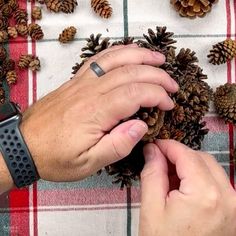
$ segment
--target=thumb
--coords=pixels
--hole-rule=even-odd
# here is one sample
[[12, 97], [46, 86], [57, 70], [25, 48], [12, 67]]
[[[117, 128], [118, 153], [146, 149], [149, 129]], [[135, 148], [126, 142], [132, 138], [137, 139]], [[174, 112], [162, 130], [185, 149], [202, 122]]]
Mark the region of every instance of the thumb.
[[91, 168], [95, 168], [94, 172], [100, 169], [125, 157], [130, 154], [135, 145], [139, 142], [148, 130], [147, 125], [143, 121], [137, 120], [129, 120], [119, 125], [113, 129], [110, 133], [105, 135], [96, 145], [89, 150], [89, 156], [93, 156], [89, 159], [94, 163], [90, 163]]
[[162, 211], [165, 206], [166, 197], [168, 193], [169, 189], [168, 170], [167, 161], [166, 159], [156, 144], [147, 144], [144, 148], [145, 165], [143, 170], [141, 174], [141, 209], [149, 209], [149, 214], [153, 213], [154, 215], [158, 212]]

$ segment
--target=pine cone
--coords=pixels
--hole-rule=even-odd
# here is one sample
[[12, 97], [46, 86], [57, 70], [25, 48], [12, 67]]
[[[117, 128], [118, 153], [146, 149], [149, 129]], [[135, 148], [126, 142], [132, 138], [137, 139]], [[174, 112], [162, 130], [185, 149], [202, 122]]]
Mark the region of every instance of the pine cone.
[[56, 13], [60, 11], [60, 9], [62, 2], [61, 0], [45, 0], [45, 2], [47, 9], [51, 11], [56, 12]]
[[1, 7], [1, 11], [2, 15], [8, 17], [6, 18], [10, 18], [13, 12], [13, 11], [12, 7], [8, 4], [5, 4]]
[[14, 11], [19, 8], [19, 5], [17, 0], [9, 0], [8, 3], [8, 4], [12, 9]]
[[34, 6], [32, 10], [32, 18], [35, 20], [41, 20], [42, 18], [42, 12], [40, 7], [36, 6]]
[[[145, 143], [152, 141], [158, 138], [162, 138], [174, 139], [187, 145], [195, 149], [200, 149], [202, 141], [208, 130], [204, 128], [206, 124], [200, 121], [209, 108], [209, 102], [212, 97], [212, 91], [207, 83], [204, 81], [207, 77], [199, 66], [195, 64], [198, 60], [194, 52], [189, 49], [181, 49], [179, 53], [175, 53], [174, 41], [172, 37], [174, 33], [166, 32], [166, 27], [157, 27], [155, 32], [150, 29], [148, 31], [148, 36], [144, 35], [145, 40], [141, 40], [134, 42], [132, 38], [125, 38], [122, 40], [114, 43], [111, 45], [137, 43], [140, 47], [144, 47], [155, 51], [159, 51], [166, 54], [166, 62], [161, 68], [167, 72], [178, 83], [180, 88], [178, 92], [170, 95], [175, 103], [175, 107], [172, 111], [162, 112], [155, 108], [141, 108], [138, 112], [128, 119], [133, 119], [135, 118], [143, 120], [147, 123], [149, 128], [148, 132], [144, 137], [127, 157], [120, 161], [112, 164], [106, 167], [106, 171], [111, 175], [115, 175], [115, 179], [114, 183], [121, 183], [121, 189], [125, 186], [130, 186], [133, 180], [138, 180], [144, 164], [144, 158], [142, 154], [142, 149]], [[101, 35], [97, 35], [95, 38], [93, 34], [87, 40], [87, 46], [81, 49], [83, 52], [81, 56], [84, 60], [73, 67], [74, 73], [78, 71], [85, 61], [92, 56], [105, 49], [110, 46], [109, 37], [100, 41]]]
[[77, 4], [78, 6], [77, 0], [63, 0], [59, 8], [61, 12], [68, 14], [69, 13], [73, 13], [75, 8], [76, 8]]
[[152, 108], [142, 108], [130, 119], [133, 119], [134, 118], [143, 120], [148, 126], [148, 131], [142, 139], [145, 142], [152, 142], [156, 138], [159, 133], [160, 130], [164, 123], [164, 120], [165, 112], [164, 112], [160, 110], [156, 107]]
[[38, 24], [32, 23], [28, 26], [28, 32], [32, 39], [35, 40], [41, 40], [44, 36], [44, 34], [41, 28]]
[[140, 47], [144, 47], [150, 49], [154, 51], [158, 51], [166, 55], [167, 51], [171, 49], [171, 48], [175, 49], [176, 48], [172, 45], [176, 43], [176, 42], [172, 37], [174, 33], [170, 32], [166, 32], [166, 27], [158, 27], [157, 25], [156, 30], [156, 34], [152, 29], [148, 29], [148, 35], [143, 35], [146, 40], [140, 40], [139, 39], [138, 44]]
[[15, 26], [17, 31], [19, 35], [24, 37], [28, 35], [28, 26], [24, 24], [18, 24]]
[[7, 73], [1, 65], [0, 67], [0, 85], [2, 85], [2, 82], [5, 78], [6, 73]]
[[14, 14], [13, 16], [17, 24], [25, 24], [26, 26], [28, 19], [28, 13], [23, 9], [17, 9], [14, 13]]
[[7, 73], [7, 72], [15, 70], [15, 61], [11, 59], [7, 59], [3, 61], [2, 66], [5, 72]]
[[29, 69], [31, 69], [33, 71], [39, 71], [40, 69], [40, 59], [39, 61], [38, 57], [34, 57], [29, 64]]
[[21, 55], [19, 59], [18, 66], [20, 69], [25, 69], [29, 67], [29, 65], [32, 61], [34, 57], [34, 56], [30, 54], [25, 54], [27, 55]]
[[70, 27], [69, 27], [63, 30], [61, 34], [59, 36], [58, 40], [62, 43], [67, 43], [71, 41], [73, 41], [74, 38], [77, 30], [76, 29], [76, 28], [72, 26]]
[[86, 51], [90, 51], [89, 52], [83, 53], [81, 54], [81, 58], [88, 58], [108, 48], [110, 44], [109, 40], [111, 39], [108, 37], [107, 37], [102, 40], [100, 40], [102, 35], [100, 34], [96, 35], [96, 37], [94, 37], [94, 34], [91, 34], [89, 38], [86, 39], [87, 43], [87, 45], [81, 49], [82, 52]]
[[8, 19], [6, 17], [2, 16], [0, 16], [0, 30], [6, 30], [8, 26]]
[[214, 45], [212, 50], [210, 50], [210, 54], [207, 57], [209, 58], [209, 62], [215, 65], [217, 64], [217, 65], [225, 63], [230, 60], [234, 58], [236, 55], [236, 41], [231, 39], [227, 39], [222, 42], [220, 42]]
[[214, 4], [218, 2], [218, 0], [170, 0], [171, 3], [174, 7], [177, 12], [179, 12], [180, 16], [184, 17], [195, 18], [196, 16], [200, 17], [204, 17], [206, 14], [206, 13], [210, 12], [213, 5]]
[[5, 48], [4, 47], [0, 45], [0, 63], [1, 63], [5, 60], [7, 56], [7, 52]]
[[3, 87], [0, 87], [0, 103], [3, 104], [4, 104], [6, 99], [5, 96], [5, 92]]
[[229, 122], [235, 124], [236, 124], [236, 85], [235, 83], [231, 84], [227, 83], [225, 84], [220, 86], [216, 88], [216, 92], [214, 94], [214, 102], [216, 110], [220, 117], [221, 117], [226, 121], [224, 122]]
[[107, 18], [111, 17], [113, 11], [112, 8], [107, 0], [91, 0], [91, 6], [95, 12], [95, 13], [99, 14], [102, 18]]
[[18, 34], [18, 33], [16, 29], [16, 27], [8, 27], [8, 33], [9, 37], [13, 38], [17, 38]]
[[17, 78], [16, 71], [9, 71], [8, 73], [7, 71], [6, 78], [7, 84], [10, 85], [15, 84], [17, 82]]
[[0, 33], [0, 43], [4, 43], [8, 41], [8, 35], [7, 31], [3, 30], [1, 30]]

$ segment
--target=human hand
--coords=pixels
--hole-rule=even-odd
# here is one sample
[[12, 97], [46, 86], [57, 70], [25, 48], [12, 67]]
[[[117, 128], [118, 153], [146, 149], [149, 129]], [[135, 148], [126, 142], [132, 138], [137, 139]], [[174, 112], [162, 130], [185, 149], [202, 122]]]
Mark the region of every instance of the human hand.
[[[146, 164], [141, 175], [142, 197], [141, 204], [139, 236], [194, 236], [236, 236], [236, 226], [235, 222], [236, 216], [236, 194], [229, 181], [226, 174], [223, 169], [211, 155], [198, 151], [194, 151], [184, 145], [172, 140], [160, 140], [153, 144], [149, 144], [144, 148], [144, 152]], [[169, 190], [170, 182], [171, 181], [168, 177], [168, 170], [167, 159], [175, 165], [178, 178], [180, 179], [180, 186], [173, 190]]]
[[[163, 110], [167, 110], [172, 109], [174, 105], [167, 92], [176, 92], [178, 88], [177, 84], [172, 80], [168, 74], [161, 69], [152, 66], [159, 65], [164, 63], [164, 56], [159, 53], [137, 47], [137, 45], [131, 45], [129, 46], [116, 46], [104, 51], [90, 59], [78, 72], [73, 79], [69, 81], [37, 102], [26, 111], [23, 116], [23, 121], [20, 128], [31, 153], [41, 178], [50, 181], [74, 181], [82, 179], [94, 173], [103, 167], [128, 155], [137, 142], [140, 140], [147, 131], [147, 126], [143, 121], [137, 120], [132, 120], [119, 124], [120, 121], [134, 114], [141, 107], [148, 107], [157, 106]], [[96, 61], [106, 73], [104, 76], [98, 78], [89, 66], [92, 61]]]

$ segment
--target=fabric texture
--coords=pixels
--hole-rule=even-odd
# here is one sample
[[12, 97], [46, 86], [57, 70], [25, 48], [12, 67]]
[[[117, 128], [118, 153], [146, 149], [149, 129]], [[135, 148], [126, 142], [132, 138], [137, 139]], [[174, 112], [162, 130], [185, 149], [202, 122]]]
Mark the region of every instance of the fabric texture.
[[[18, 59], [21, 54], [28, 53], [36, 55], [41, 59], [41, 72], [33, 73], [29, 71], [19, 71], [20, 78], [16, 86], [12, 87], [10, 96], [12, 100], [20, 103], [23, 109], [56, 88], [71, 77], [71, 67], [80, 60], [81, 49], [85, 44], [85, 38], [92, 33], [100, 33], [115, 40], [128, 35], [139, 38], [150, 28], [155, 29], [156, 26], [167, 26], [168, 30], [174, 32], [178, 48], [190, 48], [196, 52], [200, 65], [208, 76], [208, 82], [214, 89], [221, 84], [228, 82], [235, 83], [235, 70], [236, 64], [235, 60], [219, 66], [214, 66], [208, 63], [207, 55], [212, 45], [227, 38], [236, 39], [236, 1], [222, 0], [212, 8], [212, 11], [203, 18], [192, 20], [180, 17], [171, 6], [168, 0], [148, 0], [144, 1], [138, 0], [110, 0], [114, 12], [112, 17], [107, 20], [99, 18], [90, 7], [90, 0], [79, 0], [77, 10], [71, 15], [49, 13], [44, 6], [43, 13], [43, 19], [39, 22], [45, 34], [44, 40], [37, 42], [18, 38], [11, 41], [7, 46], [10, 56], [14, 59]], [[138, 183], [130, 189], [119, 190], [119, 186], [111, 184], [112, 178], [103, 173], [99, 176], [93, 176], [83, 181], [74, 183], [52, 183], [44, 181], [40, 181], [32, 186], [21, 190], [13, 190], [0, 197], [0, 236], [19, 236], [38, 235], [61, 236], [65, 235], [76, 236], [108, 235], [123, 236], [138, 235], [138, 218], [140, 202], [140, 193]], [[214, 155], [227, 172], [233, 185], [235, 179], [233, 157], [235, 131], [232, 125], [227, 125], [217, 117], [213, 107], [205, 118], [210, 131], [204, 141], [202, 149]], [[78, 30], [75, 41], [65, 45], [60, 44], [57, 39], [60, 32], [65, 28], [74, 25]], [[29, 16], [35, 3], [19, 0], [21, 7], [28, 10]]]

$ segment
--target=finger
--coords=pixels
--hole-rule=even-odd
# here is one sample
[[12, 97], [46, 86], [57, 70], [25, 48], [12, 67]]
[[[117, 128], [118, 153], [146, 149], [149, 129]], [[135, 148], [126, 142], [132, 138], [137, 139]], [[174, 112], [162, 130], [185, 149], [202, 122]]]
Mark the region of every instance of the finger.
[[84, 155], [89, 155], [88, 162], [88, 169], [93, 168], [93, 173], [100, 169], [125, 157], [129, 154], [134, 147], [141, 139], [144, 136], [148, 129], [146, 124], [139, 120], [130, 120], [119, 125], [113, 129], [110, 133], [105, 135], [99, 142], [86, 153]]
[[147, 208], [150, 206], [152, 207], [152, 211], [157, 213], [165, 208], [166, 199], [169, 189], [168, 171], [166, 158], [164, 156], [161, 152], [159, 148], [154, 144], [149, 144], [144, 147], [145, 166], [141, 174], [141, 199], [142, 207]]
[[136, 44], [130, 44], [128, 45], [117, 45], [110, 47], [109, 48], [104, 50], [93, 56], [88, 59], [75, 75], [77, 77], [83, 74], [89, 67], [91, 63], [97, 60], [105, 54], [109, 52], [112, 52], [117, 50], [119, 49], [132, 47], [130, 48], [136, 48], [139, 46]]
[[120, 67], [104, 75], [102, 80], [100, 80], [99, 86], [99, 90], [104, 93], [105, 93], [122, 85], [124, 85], [130, 83], [141, 83], [150, 83], [157, 84], [161, 86], [166, 90], [169, 92], [176, 92], [178, 89], [178, 84], [163, 70], [162, 69], [147, 65], [130, 65], [126, 66]]
[[153, 107], [158, 106], [162, 110], [169, 110], [174, 107], [174, 103], [163, 88], [157, 85], [154, 85], [142, 83], [132, 83], [134, 84], [125, 85], [113, 90], [107, 94], [103, 95], [98, 103], [101, 103], [100, 107], [103, 107], [103, 110], [100, 110], [96, 117], [100, 122], [100, 124], [104, 125], [103, 130], [109, 130], [120, 121], [131, 116], [137, 112], [140, 107]]
[[[165, 57], [162, 53], [152, 51], [148, 49], [142, 48], [128, 48], [128, 47], [109, 52], [108, 52], [101, 57], [96, 60], [96, 63], [102, 68], [105, 73], [107, 73], [110, 71], [125, 65], [134, 64], [144, 64], [156, 66], [163, 64], [165, 61]], [[97, 78], [97, 76], [90, 68], [85, 71], [84, 75], [89, 77], [96, 78]]]
[[216, 183], [207, 166], [199, 154], [199, 153], [178, 142], [173, 140], [157, 140], [156, 143], [165, 157], [169, 159], [176, 167], [176, 171], [178, 176], [181, 181], [179, 191], [185, 194], [197, 193], [201, 192], [208, 191], [210, 185], [215, 187]]
[[207, 153], [201, 152], [200, 153], [201, 155], [203, 160], [208, 167], [212, 175], [216, 180], [222, 190], [230, 189], [232, 190], [233, 188], [227, 175], [223, 168], [216, 160], [213, 156]]

